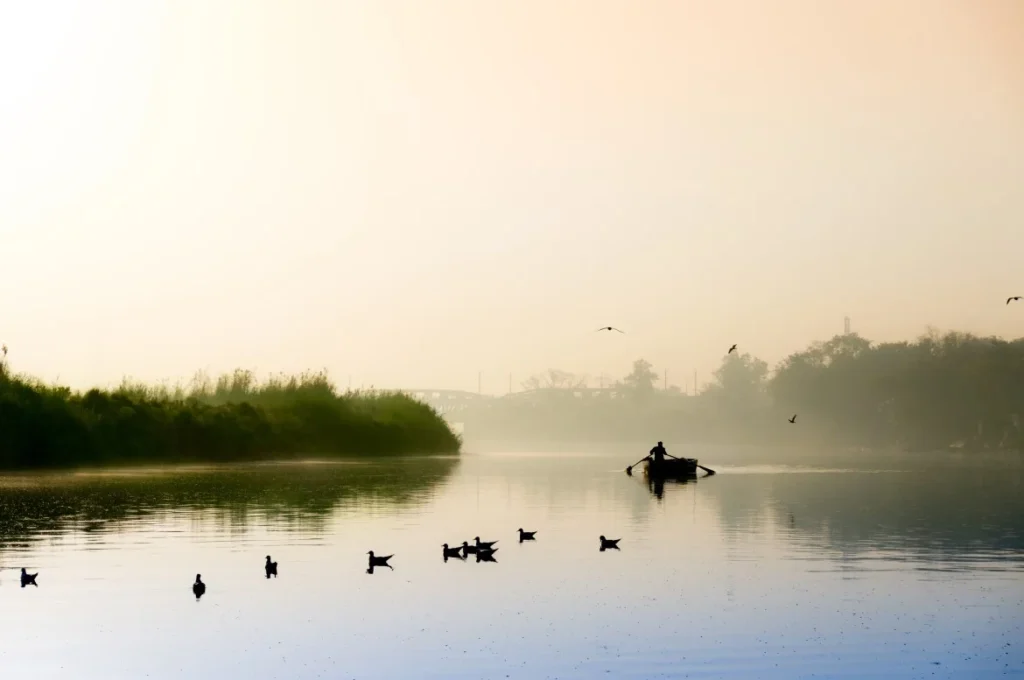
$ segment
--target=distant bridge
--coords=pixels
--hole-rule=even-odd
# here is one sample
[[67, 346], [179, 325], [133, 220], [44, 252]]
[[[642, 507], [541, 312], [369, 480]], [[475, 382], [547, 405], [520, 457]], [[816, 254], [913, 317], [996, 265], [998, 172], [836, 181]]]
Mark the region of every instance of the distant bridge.
[[460, 412], [472, 406], [478, 405], [482, 402], [495, 399], [495, 397], [461, 390], [429, 389], [410, 390], [401, 390], [401, 392], [413, 398], [430, 405], [442, 415], [448, 415]]
[[625, 396], [621, 389], [611, 388], [542, 388], [517, 392], [501, 396], [486, 395], [462, 390], [432, 389], [400, 390], [404, 394], [430, 405], [443, 415], [451, 415], [475, 407], [495, 405], [502, 402], [530, 402], [538, 404], [548, 404], [568, 399], [616, 399]]

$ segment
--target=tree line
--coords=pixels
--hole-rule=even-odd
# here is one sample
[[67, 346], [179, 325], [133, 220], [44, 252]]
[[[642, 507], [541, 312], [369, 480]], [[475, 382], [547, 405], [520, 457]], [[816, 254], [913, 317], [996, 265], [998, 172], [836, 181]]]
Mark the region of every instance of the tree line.
[[[631, 372], [612, 385], [608, 398], [570, 399], [553, 395], [547, 407], [542, 399], [507, 399], [466, 415], [466, 434], [501, 437], [525, 428], [542, 437], [630, 438], [634, 436], [745, 443], [801, 443], [925, 450], [953, 447], [972, 449], [1024, 449], [1024, 338], [1011, 341], [956, 332], [942, 334], [932, 331], [914, 341], [873, 343], [857, 334], [839, 335], [788, 356], [772, 370], [765, 361], [745, 353], [728, 353], [714, 374], [714, 381], [692, 398], [676, 390], [658, 390], [658, 376], [650, 362], [637, 359]], [[560, 377], [560, 384], [542, 385], [564, 393], [585, 385], [586, 381], [558, 370], [547, 374]], [[795, 424], [786, 422], [794, 413], [799, 415]]]

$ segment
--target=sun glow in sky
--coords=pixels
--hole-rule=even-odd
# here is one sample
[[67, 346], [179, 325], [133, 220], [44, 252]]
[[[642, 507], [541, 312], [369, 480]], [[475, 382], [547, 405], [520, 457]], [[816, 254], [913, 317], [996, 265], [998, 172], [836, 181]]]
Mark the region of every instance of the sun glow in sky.
[[[242, 366], [264, 373], [326, 367], [343, 384], [474, 389], [481, 370], [486, 391], [499, 392], [546, 367], [619, 376], [640, 356], [682, 387], [696, 368], [705, 379], [732, 343], [771, 362], [839, 331], [848, 313], [856, 330], [875, 340], [911, 339], [929, 326], [1014, 336], [1024, 335], [1024, 308], [1005, 307], [1005, 296], [1024, 292], [1024, 5], [1014, 0], [867, 2], [507, 1], [377, 1], [55, 2], [0, 2], [0, 332], [14, 369], [79, 387], [117, 382], [124, 374], [148, 380], [187, 379], [197, 368], [215, 372]], [[627, 329], [625, 337], [591, 333], [606, 323]]]

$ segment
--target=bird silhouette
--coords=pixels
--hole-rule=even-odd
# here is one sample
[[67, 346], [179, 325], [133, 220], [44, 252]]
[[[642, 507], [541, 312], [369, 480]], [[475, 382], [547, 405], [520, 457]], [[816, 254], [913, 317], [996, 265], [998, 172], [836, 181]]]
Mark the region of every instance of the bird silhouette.
[[737, 344], [733, 344], [729, 349], [727, 353], [728, 354], [730, 354], [737, 349]]
[[520, 528], [518, 530], [519, 534], [519, 538], [520, 542], [530, 540], [535, 540], [536, 531], [527, 532]]
[[497, 562], [494, 556], [496, 550], [479, 550], [476, 556], [476, 562]]
[[28, 574], [25, 568], [22, 568], [20, 577], [21, 581], [21, 587], [25, 587], [28, 585], [38, 586], [36, 579], [38, 572], [34, 574]]
[[611, 326], [605, 326], [607, 327], [602, 327], [596, 330], [595, 332], [604, 331], [614, 331], [625, 334], [623, 330], [622, 332], [621, 330]]
[[462, 545], [462, 550], [465, 555], [472, 554], [476, 554], [478, 551], [478, 547], [469, 545], [465, 540]]
[[206, 590], [206, 585], [201, 580], [201, 574], [196, 574], [196, 580], [192, 587], [192, 590], [197, 600], [197, 601], [202, 597]]
[[[1006, 303], [1007, 305], [1012, 301], [1020, 301], [1022, 298], [1022, 296], [1012, 296], [1007, 299]], [[4, 353], [6, 354], [6, 349], [5, 347]]]
[[599, 550], [603, 551], [607, 549], [614, 549], [618, 550], [618, 544], [621, 539], [607, 539], [603, 534], [600, 538], [601, 545]]
[[788, 422], [792, 424], [795, 423], [797, 416], [797, 414], [795, 414], [791, 417], [793, 418], [788, 419]]
[[372, 550], [367, 553], [369, 556], [369, 567], [382, 566], [380, 567], [386, 566], [392, 569], [394, 568], [387, 562], [394, 555], [382, 556], [376, 556]]
[[474, 538], [476, 550], [491, 550], [497, 541], [487, 542], [482, 542], [478, 536]]
[[466, 559], [462, 554], [462, 548], [458, 546], [454, 548], [450, 548], [446, 542], [443, 546], [443, 555], [446, 561], [449, 557], [461, 559]]
[[276, 578], [278, 574], [277, 568], [279, 563], [271, 561], [271, 556], [267, 555], [266, 558], [265, 568], [266, 576], [269, 579], [272, 575]]

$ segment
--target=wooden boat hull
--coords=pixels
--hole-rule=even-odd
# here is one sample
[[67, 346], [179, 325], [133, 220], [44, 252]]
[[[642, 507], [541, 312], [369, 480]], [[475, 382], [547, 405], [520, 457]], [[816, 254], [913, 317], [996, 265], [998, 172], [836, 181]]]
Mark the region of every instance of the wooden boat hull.
[[667, 459], [659, 464], [651, 460], [645, 461], [644, 471], [647, 476], [653, 478], [667, 479], [696, 477], [698, 472], [698, 463], [697, 459]]

